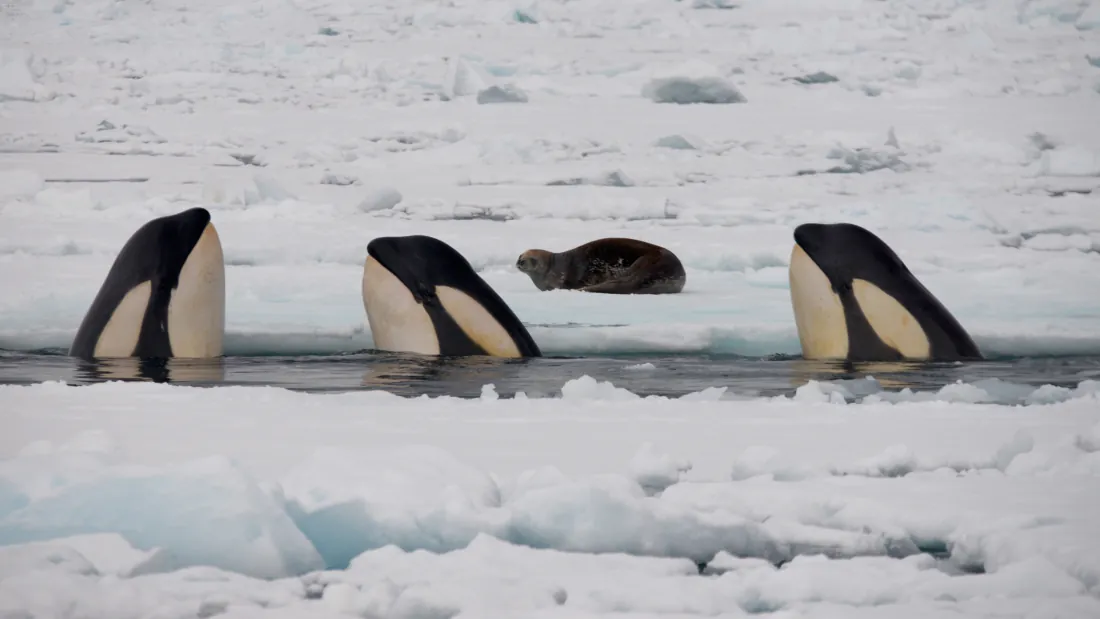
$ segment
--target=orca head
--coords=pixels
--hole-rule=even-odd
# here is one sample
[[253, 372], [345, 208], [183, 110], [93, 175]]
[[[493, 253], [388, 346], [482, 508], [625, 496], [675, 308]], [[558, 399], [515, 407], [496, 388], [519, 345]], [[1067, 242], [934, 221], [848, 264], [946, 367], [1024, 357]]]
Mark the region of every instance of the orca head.
[[150, 220], [135, 231], [121, 249], [83, 320], [70, 350], [70, 355], [87, 359], [132, 357], [149, 358], [204, 358], [222, 356], [225, 308], [224, 261], [220, 239], [207, 209], [196, 207], [176, 214]]
[[438, 239], [422, 235], [376, 238], [368, 244], [362, 284], [363, 300], [376, 348], [381, 350], [448, 356], [486, 355], [508, 357], [540, 356], [541, 352], [523, 325], [503, 300], [474, 270], [467, 260], [454, 248]]
[[808, 223], [796, 227], [789, 271], [792, 304], [804, 357], [812, 359], [840, 359], [872, 361], [981, 358], [974, 343], [950, 313], [915, 277], [893, 250], [874, 233], [851, 223]]

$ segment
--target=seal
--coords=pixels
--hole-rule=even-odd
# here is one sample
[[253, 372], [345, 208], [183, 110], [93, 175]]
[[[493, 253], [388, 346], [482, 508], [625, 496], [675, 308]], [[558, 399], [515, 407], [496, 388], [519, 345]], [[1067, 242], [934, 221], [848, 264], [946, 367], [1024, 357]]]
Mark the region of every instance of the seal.
[[415, 235], [400, 237], [379, 237], [368, 243], [362, 283], [363, 302], [376, 348], [380, 350], [447, 356], [539, 357], [541, 351], [526, 329], [507, 304], [474, 270], [464, 256], [445, 242], [429, 236]]
[[530, 249], [523, 252], [516, 262], [517, 268], [528, 275], [539, 290], [561, 289], [613, 294], [672, 294], [681, 292], [686, 282], [685, 270], [679, 259], [670, 251], [662, 247], [639, 240], [626, 238], [601, 238], [560, 253], [554, 253], [540, 249]]
[[154, 219], [141, 226], [122, 247], [76, 333], [69, 355], [84, 359], [129, 357], [150, 358], [206, 358], [222, 356], [225, 318], [224, 260], [219, 237], [207, 209], [193, 208], [174, 215]]
[[789, 269], [790, 294], [803, 355], [807, 359], [841, 359], [851, 361], [886, 361], [919, 360], [952, 361], [982, 359], [981, 352], [968, 333], [948, 310], [916, 278], [891, 248], [871, 231], [850, 223], [808, 223], [796, 227]]

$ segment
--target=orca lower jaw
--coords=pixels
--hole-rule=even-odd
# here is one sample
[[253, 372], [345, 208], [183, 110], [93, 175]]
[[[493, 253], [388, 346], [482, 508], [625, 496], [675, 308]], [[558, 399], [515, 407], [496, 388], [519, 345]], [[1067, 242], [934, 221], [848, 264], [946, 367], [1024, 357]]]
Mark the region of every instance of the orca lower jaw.
[[364, 268], [362, 283], [362, 298], [375, 347], [379, 350], [434, 355], [440, 354], [440, 343], [432, 320], [421, 300], [405, 282], [376, 257], [375, 252], [369, 252]]
[[807, 359], [847, 359], [849, 352], [849, 338], [846, 316], [842, 301], [827, 276], [799, 244], [795, 244], [792, 250], [789, 267], [789, 279], [792, 307], [803, 356]]
[[218, 357], [223, 354], [225, 315], [225, 275], [223, 251], [218, 233], [212, 223], [207, 223], [200, 238], [192, 249], [180, 272], [176, 287], [172, 292], [168, 305], [166, 325], [172, 356], [179, 358], [205, 358]]

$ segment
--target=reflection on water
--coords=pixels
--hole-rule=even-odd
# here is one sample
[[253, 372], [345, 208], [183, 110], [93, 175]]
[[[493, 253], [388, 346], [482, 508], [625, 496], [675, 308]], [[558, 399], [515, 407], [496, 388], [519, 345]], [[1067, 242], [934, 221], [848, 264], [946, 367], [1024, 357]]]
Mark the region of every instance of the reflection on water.
[[872, 377], [885, 389], [896, 390], [907, 388], [914, 389], [920, 384], [923, 373], [946, 368], [957, 364], [947, 363], [904, 362], [898, 361], [882, 362], [818, 361], [798, 358], [791, 360], [791, 372], [790, 383], [792, 388], [796, 388], [811, 380], [824, 381], [857, 380]]
[[748, 396], [789, 395], [809, 381], [842, 382], [856, 395], [874, 387], [863, 378], [872, 377], [885, 389], [937, 390], [956, 381], [972, 382], [991, 378], [1036, 386], [1044, 384], [1071, 387], [1086, 379], [1100, 380], [1100, 357], [1024, 358], [974, 362], [912, 363], [907, 362], [867, 363], [812, 361], [791, 357], [750, 358], [700, 355], [626, 355], [599, 357], [548, 357], [529, 359], [504, 359], [484, 357], [447, 358], [368, 351], [335, 355], [297, 356], [251, 356], [210, 359], [107, 359], [90, 362], [69, 358], [61, 352], [41, 351], [29, 353], [0, 350], [0, 383], [24, 384], [56, 379], [77, 385], [119, 380], [168, 383], [197, 386], [234, 385], [266, 385], [304, 391], [386, 390], [403, 396], [444, 395], [478, 398], [484, 385], [491, 383], [502, 398], [521, 391], [531, 397], [558, 397], [565, 382], [587, 375], [639, 394], [676, 397], [711, 387], [728, 387], [727, 395]]
[[74, 359], [74, 372], [78, 383], [90, 383], [112, 381], [145, 381], [163, 383], [178, 383], [194, 385], [214, 385], [224, 382], [226, 375], [226, 358], [202, 359], [155, 359], [133, 358], [107, 358], [94, 360], [84, 360]]
[[374, 361], [368, 364], [364, 363], [367, 369], [360, 382], [361, 386], [374, 389], [395, 390], [403, 390], [408, 384], [432, 381], [443, 383], [463, 383], [476, 384], [479, 390], [481, 385], [494, 382], [494, 377], [499, 378], [517, 368], [510, 368], [505, 366], [519, 366], [531, 363], [533, 359], [512, 359], [488, 357], [438, 357], [428, 356], [378, 353]]

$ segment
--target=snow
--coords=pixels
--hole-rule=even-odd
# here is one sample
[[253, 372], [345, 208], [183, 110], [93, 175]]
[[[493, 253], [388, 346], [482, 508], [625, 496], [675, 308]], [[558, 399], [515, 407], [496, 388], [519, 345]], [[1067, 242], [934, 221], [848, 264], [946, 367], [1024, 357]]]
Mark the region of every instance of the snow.
[[821, 400], [803, 396], [728, 401], [712, 397], [644, 398], [586, 377], [562, 385], [562, 398], [500, 397], [488, 386], [479, 400], [399, 397], [379, 391], [321, 395], [266, 388], [200, 388], [114, 382], [79, 388], [55, 383], [0, 387], [0, 465], [0, 608], [44, 617], [71, 607], [85, 616], [139, 617], [166, 603], [184, 614], [220, 608], [247, 616], [385, 616], [563, 612], [703, 615], [778, 612], [825, 616], [837, 611], [882, 616], [931, 611], [989, 616], [1088, 616], [1100, 609], [1100, 502], [1100, 387], [1087, 381], [1053, 399], [1049, 389], [1006, 385], [966, 386], [1000, 400], [1027, 399], [1032, 404], [956, 403], [947, 388], [939, 396]]
[[509, 103], [525, 103], [529, 100], [525, 92], [514, 86], [506, 85], [502, 86], [498, 85], [494, 85], [478, 92], [477, 98], [478, 104]]
[[[546, 355], [799, 354], [786, 276], [794, 226], [808, 221], [851, 221], [879, 234], [970, 332], [987, 356], [1100, 355], [1100, 148], [1097, 4], [1078, 0], [1007, 2], [871, 0], [543, 0], [415, 3], [332, 0], [5, 2], [0, 28], [0, 349], [66, 348], [122, 243], [146, 220], [200, 205], [212, 211], [227, 261], [227, 355], [348, 352], [372, 347], [359, 288], [367, 242], [382, 235], [429, 234], [455, 246], [522, 319]], [[483, 384], [480, 399], [404, 398], [378, 391], [322, 395], [261, 388], [129, 384], [0, 386], [0, 617], [363, 617], [550, 616], [999, 617], [1095, 617], [1100, 615], [1100, 386], [1090, 380], [1034, 387], [991, 378], [917, 393], [874, 378], [794, 383], [791, 397], [755, 398], [714, 385], [678, 399], [642, 396], [584, 375], [564, 382], [555, 398], [529, 397]], [[688, 270], [684, 293], [646, 299], [535, 289], [513, 264], [526, 248], [560, 251], [606, 235], [640, 238], [674, 250]], [[630, 372], [654, 372], [661, 362], [623, 365]]]

